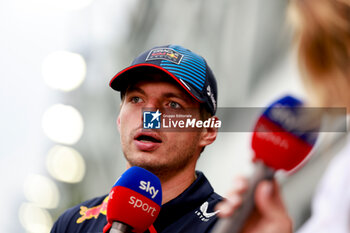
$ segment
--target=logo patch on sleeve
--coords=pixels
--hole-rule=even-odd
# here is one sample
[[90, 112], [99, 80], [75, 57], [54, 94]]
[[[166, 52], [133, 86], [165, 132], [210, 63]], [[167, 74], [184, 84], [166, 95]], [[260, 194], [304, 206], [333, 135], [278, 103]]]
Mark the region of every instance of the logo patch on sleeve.
[[183, 55], [176, 51], [172, 49], [168, 48], [159, 48], [151, 50], [146, 59], [146, 61], [153, 60], [167, 60], [176, 64], [180, 64], [181, 61], [183, 57]]

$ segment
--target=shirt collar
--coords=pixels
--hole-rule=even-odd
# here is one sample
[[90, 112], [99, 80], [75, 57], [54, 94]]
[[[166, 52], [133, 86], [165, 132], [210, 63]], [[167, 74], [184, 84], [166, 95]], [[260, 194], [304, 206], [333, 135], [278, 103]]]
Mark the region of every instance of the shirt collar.
[[209, 198], [209, 197], [214, 191], [212, 187], [207, 179], [202, 172], [196, 171], [197, 179], [182, 193], [174, 199], [168, 202], [163, 205], [159, 214], [154, 224], [155, 228], [160, 231], [169, 225], [174, 222], [185, 214], [199, 206]]

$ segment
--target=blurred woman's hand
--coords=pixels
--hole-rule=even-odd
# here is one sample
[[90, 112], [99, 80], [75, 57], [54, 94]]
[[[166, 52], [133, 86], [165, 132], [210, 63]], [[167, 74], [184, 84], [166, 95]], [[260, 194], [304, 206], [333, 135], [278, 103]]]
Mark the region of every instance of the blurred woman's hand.
[[[261, 181], [257, 187], [255, 195], [255, 208], [246, 223], [241, 233], [292, 233], [292, 222], [288, 214], [281, 197], [278, 184], [275, 180], [271, 181]], [[223, 218], [231, 216], [234, 212], [242, 203], [242, 195], [248, 188], [248, 180], [242, 177], [240, 177], [235, 179], [235, 186], [230, 192], [225, 200], [217, 204], [216, 209], [221, 211], [217, 215]]]

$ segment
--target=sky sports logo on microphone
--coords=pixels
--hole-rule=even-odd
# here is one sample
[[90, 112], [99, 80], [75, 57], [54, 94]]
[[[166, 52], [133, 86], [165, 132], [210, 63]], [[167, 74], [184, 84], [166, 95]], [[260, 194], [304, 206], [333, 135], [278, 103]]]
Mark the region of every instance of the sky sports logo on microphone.
[[148, 228], [155, 220], [160, 212], [162, 201], [162, 192], [160, 180], [157, 176], [143, 168], [135, 166], [133, 166], [123, 173], [114, 185], [109, 195], [106, 214], [108, 223], [112, 225], [115, 221], [129, 225], [133, 229], [132, 232], [145, 232]]
[[216, 118], [211, 117], [205, 120], [201, 117], [198, 109], [183, 109], [180, 111], [170, 111], [168, 110], [162, 113], [158, 109], [155, 111], [143, 110], [143, 129], [157, 129], [170, 130], [196, 129], [196, 130], [204, 128], [221, 128], [221, 121]]
[[131, 195], [128, 202], [134, 209], [138, 209], [143, 212], [152, 215], [150, 216], [154, 216], [160, 211], [157, 208], [155, 201], [154, 203], [153, 201], [156, 197], [159, 191], [156, 187], [151, 184], [151, 181], [145, 181], [141, 180], [139, 184], [139, 189], [145, 192], [151, 197], [152, 201], [152, 202], [148, 201], [143, 195]]
[[153, 200], [155, 198], [159, 191], [159, 190], [154, 187], [155, 186], [151, 186], [151, 182], [149, 181], [142, 181], [141, 179], [139, 188], [144, 191], [150, 194]]

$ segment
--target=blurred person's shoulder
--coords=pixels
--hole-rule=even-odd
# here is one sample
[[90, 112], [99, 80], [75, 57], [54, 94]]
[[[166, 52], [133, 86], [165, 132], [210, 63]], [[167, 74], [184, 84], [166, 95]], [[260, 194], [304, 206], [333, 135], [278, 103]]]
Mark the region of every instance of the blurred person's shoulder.
[[50, 233], [54, 233], [73, 232], [78, 232], [91, 233], [102, 232], [103, 228], [107, 223], [106, 218], [106, 214], [108, 199], [108, 195], [104, 195], [86, 201], [71, 208], [65, 211], [58, 219], [55, 223]]

